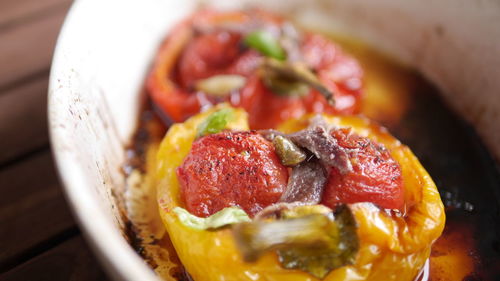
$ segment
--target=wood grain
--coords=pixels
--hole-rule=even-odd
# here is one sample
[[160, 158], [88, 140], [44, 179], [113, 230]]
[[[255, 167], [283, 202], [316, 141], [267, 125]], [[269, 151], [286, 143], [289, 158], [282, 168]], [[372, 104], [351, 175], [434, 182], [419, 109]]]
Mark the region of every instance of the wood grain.
[[1, 192], [0, 201], [0, 268], [13, 263], [17, 259], [22, 259], [25, 253], [69, 229], [74, 228], [75, 224], [62, 194], [52, 162], [51, 151], [47, 150], [33, 156], [28, 159], [1, 171], [0, 172], [0, 188]]
[[1, 164], [20, 156], [43, 147], [48, 147], [47, 109], [47, 101], [48, 73], [45, 73], [35, 79], [27, 82], [18, 87], [4, 92], [0, 97], [0, 131], [2, 136], [0, 139], [0, 164]]
[[51, 281], [58, 280], [85, 281], [91, 280], [94, 281], [102, 281], [109, 280], [101, 269], [92, 253], [88, 250], [84, 241], [80, 235], [67, 241], [39, 256], [23, 264], [0, 276], [0, 281], [23, 280]]
[[0, 60], [3, 64], [0, 68], [0, 92], [12, 87], [19, 85], [25, 78], [37, 73], [40, 73], [49, 69], [55, 44], [59, 30], [70, 4], [65, 4], [53, 10], [45, 16], [18, 26], [10, 28], [4, 30], [0, 30]]
[[48, 145], [47, 116], [47, 91], [49, 71], [56, 40], [60, 27], [72, 0], [0, 0], [0, 161], [0, 280], [108, 280], [81, 237], [66, 203], [59, 184]]
[[45, 13], [49, 12], [54, 9], [58, 8], [60, 5], [64, 5], [71, 2], [70, 0], [2, 0], [0, 3], [0, 29], [10, 26], [17, 25], [21, 24], [26, 21], [34, 18], [44, 16]]

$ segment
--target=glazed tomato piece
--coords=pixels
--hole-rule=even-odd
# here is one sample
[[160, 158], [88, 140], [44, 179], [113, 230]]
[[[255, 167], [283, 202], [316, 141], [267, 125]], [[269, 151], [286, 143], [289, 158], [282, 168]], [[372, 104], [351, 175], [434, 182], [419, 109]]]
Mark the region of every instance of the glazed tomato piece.
[[181, 197], [188, 211], [193, 214], [202, 217], [206, 217], [226, 207], [239, 206], [252, 216], [267, 206], [278, 201], [286, 187], [288, 178], [288, 172], [286, 167], [282, 165], [275, 152], [274, 145], [255, 132], [222, 132], [203, 137], [194, 142], [190, 152], [182, 164], [177, 170], [181, 190]]
[[249, 124], [252, 129], [264, 129], [273, 128], [278, 124], [290, 119], [299, 117], [307, 112], [301, 99], [299, 98], [282, 97], [273, 93], [267, 88], [259, 77], [256, 75], [249, 78], [247, 85], [243, 88], [237, 100], [232, 100], [232, 105], [238, 107], [243, 107], [249, 114]]
[[371, 202], [382, 208], [391, 209], [403, 209], [404, 205], [404, 195], [401, 171], [399, 164], [392, 158], [389, 152], [384, 146], [350, 132], [350, 129], [341, 129], [332, 131], [332, 136], [334, 136], [342, 147], [349, 149], [353, 152], [350, 159], [354, 170], [345, 174], [341, 174], [337, 169], [332, 168], [325, 188], [322, 200], [322, 204], [334, 208], [341, 203]]
[[241, 56], [236, 59], [233, 63], [227, 70], [227, 74], [236, 74], [241, 75], [247, 77], [251, 76], [259, 66], [261, 62], [262, 57], [257, 51], [249, 49], [244, 52]]
[[322, 36], [317, 34], [307, 34], [302, 45], [301, 50], [305, 63], [316, 72], [320, 81], [334, 93], [336, 103], [334, 107], [329, 106], [325, 98], [315, 91], [314, 91], [303, 99], [308, 112], [319, 113], [321, 112], [333, 114], [351, 114], [358, 113], [360, 109], [360, 101], [362, 93], [362, 80], [363, 72], [357, 61], [353, 58], [343, 53], [339, 46]]
[[216, 31], [198, 36], [188, 43], [178, 62], [180, 84], [184, 87], [190, 88], [196, 80], [205, 78], [222, 73], [238, 58], [241, 53], [239, 45], [242, 35], [226, 31]]

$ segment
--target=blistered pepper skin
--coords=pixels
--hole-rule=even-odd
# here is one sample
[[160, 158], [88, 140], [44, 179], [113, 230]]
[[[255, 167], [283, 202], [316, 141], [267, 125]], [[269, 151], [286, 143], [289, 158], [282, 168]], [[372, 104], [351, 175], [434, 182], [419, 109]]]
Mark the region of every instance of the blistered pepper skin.
[[[376, 281], [397, 280], [413, 280], [429, 257], [431, 245], [441, 234], [445, 221], [444, 208], [434, 183], [412, 152], [379, 126], [359, 117], [325, 117], [328, 123], [343, 127], [351, 127], [357, 134], [367, 137], [386, 146], [392, 156], [401, 166], [407, 206], [407, 215], [403, 217], [388, 214], [369, 203], [350, 204], [358, 224], [358, 234], [360, 241], [360, 249], [354, 265], [341, 267], [329, 273], [323, 280], [372, 280]], [[195, 281], [212, 280], [287, 280], [293, 281], [318, 279], [303, 271], [282, 269], [275, 253], [268, 252], [255, 263], [245, 263], [236, 248], [229, 229], [214, 231], [197, 230], [184, 226], [171, 209], [178, 206], [182, 207], [176, 170], [188, 153], [195, 138], [196, 128], [208, 115], [226, 105], [221, 105], [216, 108], [192, 117], [184, 123], [172, 126], [161, 144], [157, 157], [157, 179], [159, 210], [163, 221], [179, 257], [186, 269]], [[248, 130], [247, 117], [243, 111], [236, 109], [236, 117], [227, 126], [234, 130]], [[279, 128], [283, 132], [289, 133], [303, 129], [308, 125], [308, 117], [298, 120], [293, 120], [286, 123]]]

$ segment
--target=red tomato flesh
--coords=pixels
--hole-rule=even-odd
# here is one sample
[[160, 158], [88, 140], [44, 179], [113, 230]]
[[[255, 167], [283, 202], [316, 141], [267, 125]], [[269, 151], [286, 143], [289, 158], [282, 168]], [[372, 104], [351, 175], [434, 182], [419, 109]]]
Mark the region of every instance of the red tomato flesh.
[[356, 151], [351, 154], [350, 159], [354, 170], [345, 174], [341, 174], [336, 168], [332, 168], [330, 172], [321, 203], [329, 207], [334, 208], [342, 203], [370, 202], [382, 208], [391, 209], [398, 209], [402, 210], [404, 206], [404, 193], [400, 166], [392, 157], [389, 152], [385, 147], [370, 140], [359, 136], [351, 132], [350, 129], [341, 129], [332, 131], [332, 136], [336, 138], [340, 146]]
[[[269, 90], [262, 82], [258, 69], [263, 56], [257, 51], [247, 47], [243, 42], [244, 34], [235, 29], [216, 28], [220, 20], [229, 25], [247, 25], [253, 21], [266, 23], [269, 27], [275, 25], [278, 29], [282, 21], [266, 13], [249, 14], [237, 13], [200, 12], [178, 28], [187, 30], [202, 23], [202, 32], [194, 32], [187, 42], [183, 43], [181, 52], [177, 54], [170, 50], [180, 39], [175, 37], [184, 33], [174, 31], [159, 52], [158, 62], [148, 81], [148, 89], [153, 100], [162, 110], [176, 122], [180, 122], [197, 112], [205, 105], [226, 101], [237, 107], [243, 107], [252, 117], [249, 124], [252, 129], [274, 128], [286, 119], [308, 113], [353, 114], [360, 112], [363, 72], [356, 60], [342, 52], [341, 48], [323, 36], [312, 33], [304, 32], [298, 48], [302, 62], [309, 66], [317, 75], [319, 80], [334, 93], [336, 102], [334, 107], [328, 104], [324, 97], [313, 89], [305, 97], [281, 97]], [[247, 82], [242, 89], [234, 91], [226, 98], [214, 98], [194, 89], [195, 81], [221, 74], [237, 74], [247, 78]], [[171, 65], [171, 57], [175, 59], [175, 64]]]
[[250, 128], [255, 129], [273, 128], [282, 122], [294, 117], [299, 117], [306, 113], [352, 114], [359, 112], [360, 107], [362, 70], [354, 59], [344, 54], [337, 45], [320, 35], [307, 35], [301, 47], [301, 52], [304, 57], [305, 63], [318, 73], [318, 79], [335, 94], [336, 107], [330, 106], [322, 95], [313, 89], [304, 97], [283, 97], [272, 92], [263, 84], [262, 80], [256, 72], [261, 56], [256, 51], [250, 50], [243, 51], [239, 35], [220, 31], [196, 37], [187, 47], [179, 62], [179, 80], [184, 87], [190, 88], [196, 80], [219, 74], [235, 74], [242, 75], [248, 78], [246, 85], [237, 94], [237, 98], [233, 95], [229, 100], [233, 106], [242, 107], [250, 114]]
[[191, 213], [200, 217], [207, 217], [226, 207], [239, 206], [251, 216], [254, 215], [265, 207], [278, 201], [287, 186], [288, 172], [286, 167], [282, 165], [276, 153], [273, 145], [256, 132], [222, 132], [217, 134], [209, 135], [196, 140], [193, 144], [190, 152], [182, 164], [177, 170], [177, 174], [180, 184], [181, 198], [185, 204], [186, 209]]
[[239, 56], [242, 52], [238, 46], [242, 35], [225, 31], [217, 31], [211, 33], [203, 34], [193, 39], [186, 47], [179, 61], [179, 72], [180, 84], [187, 89], [191, 88], [196, 80], [207, 78], [211, 76], [227, 72], [226, 70]]

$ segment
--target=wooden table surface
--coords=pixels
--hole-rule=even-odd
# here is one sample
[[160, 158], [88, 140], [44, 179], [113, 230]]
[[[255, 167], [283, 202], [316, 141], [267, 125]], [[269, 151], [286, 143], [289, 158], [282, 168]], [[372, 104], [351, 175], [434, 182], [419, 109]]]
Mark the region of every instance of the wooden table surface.
[[62, 23], [71, 4], [70, 0], [0, 0], [0, 190], [0, 281], [9, 280], [109, 280], [84, 240], [65, 200], [60, 182], [57, 177], [50, 150], [47, 127], [47, 85], [54, 47]]

